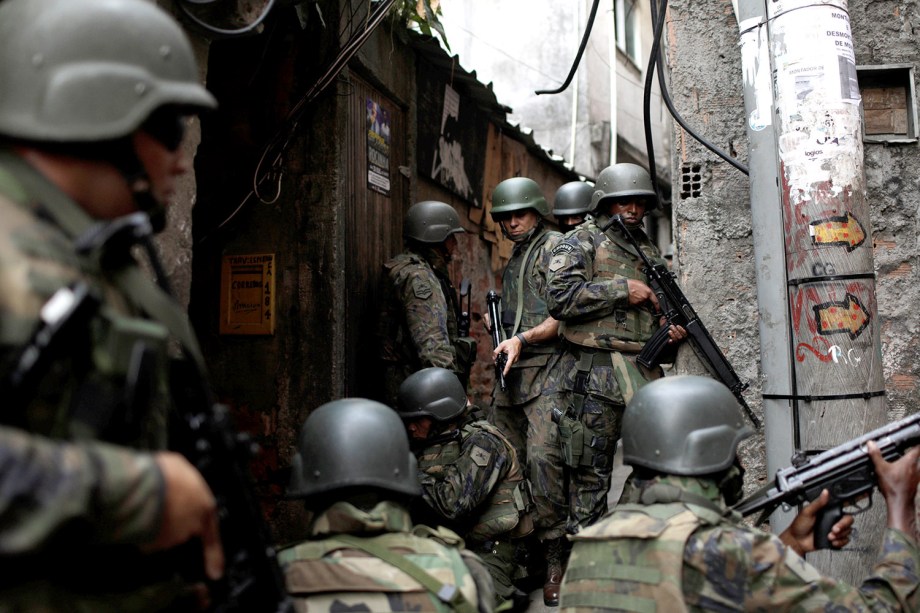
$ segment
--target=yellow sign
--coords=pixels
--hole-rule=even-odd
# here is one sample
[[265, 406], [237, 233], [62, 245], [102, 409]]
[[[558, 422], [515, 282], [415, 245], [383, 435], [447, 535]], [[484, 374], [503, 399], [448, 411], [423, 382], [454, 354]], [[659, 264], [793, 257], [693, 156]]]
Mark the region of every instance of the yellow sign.
[[274, 274], [275, 254], [254, 254], [250, 255], [224, 255], [222, 263], [220, 312], [220, 334], [255, 335], [270, 335], [274, 333], [274, 295], [275, 291]]

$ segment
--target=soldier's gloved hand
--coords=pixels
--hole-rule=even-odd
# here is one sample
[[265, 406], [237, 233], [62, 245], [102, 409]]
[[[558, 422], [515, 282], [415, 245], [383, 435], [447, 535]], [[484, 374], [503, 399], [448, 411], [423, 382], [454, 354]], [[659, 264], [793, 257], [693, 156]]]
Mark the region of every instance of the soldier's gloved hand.
[[193, 538], [199, 538], [203, 549], [204, 571], [209, 579], [216, 580], [222, 577], [224, 569], [224, 556], [219, 534], [216, 500], [205, 480], [195, 467], [182, 455], [174, 452], [158, 452], [154, 457], [164, 479], [164, 496], [161, 527], [157, 539], [144, 548], [151, 551], [173, 548]]
[[[803, 508], [790, 525], [779, 537], [783, 542], [801, 556], [806, 553], [815, 551], [814, 538], [814, 530], [817, 520], [818, 512], [828, 503], [830, 496], [828, 490], [823, 490], [820, 496]], [[832, 526], [828, 539], [832, 546], [839, 549], [849, 543], [852, 526], [854, 520], [852, 515], [844, 514], [841, 519]]]

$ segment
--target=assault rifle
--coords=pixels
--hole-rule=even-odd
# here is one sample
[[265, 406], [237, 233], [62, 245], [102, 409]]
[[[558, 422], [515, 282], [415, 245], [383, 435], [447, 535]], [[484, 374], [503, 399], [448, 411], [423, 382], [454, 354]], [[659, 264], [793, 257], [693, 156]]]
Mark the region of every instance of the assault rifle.
[[[471, 285], [470, 280], [465, 278], [461, 283], [459, 292], [460, 312], [458, 319], [458, 337], [468, 337], [470, 333], [471, 317]], [[466, 303], [464, 306], [464, 298], [466, 298]]]
[[675, 281], [675, 275], [664, 264], [654, 264], [642, 250], [620, 215], [614, 215], [600, 230], [605, 231], [613, 224], [633, 247], [645, 266], [645, 274], [649, 281], [649, 285], [656, 295], [666, 321], [645, 344], [636, 361], [647, 369], [659, 365], [661, 356], [669, 341], [669, 329], [670, 325], [681, 326], [686, 330], [690, 344], [701, 361], [712, 374], [730, 389], [754, 426], [760, 428], [760, 423], [743, 397], [742, 392], [748, 387], [747, 383], [742, 382], [718, 346], [686, 297]]
[[[501, 296], [491, 289], [487, 294], [487, 303], [491, 327], [490, 331], [493, 347], [493, 349], [499, 346], [504, 339], [504, 331], [502, 327], [501, 310]], [[496, 377], [502, 391], [506, 391], [506, 383], [503, 372], [507, 363], [507, 354], [503, 352], [498, 355], [495, 361]]]
[[[920, 414], [915, 414], [899, 421], [891, 423], [817, 455], [794, 457], [792, 466], [777, 471], [774, 482], [736, 504], [732, 509], [746, 516], [762, 511], [757, 523], [761, 523], [781, 505], [785, 507], [813, 501], [826, 488], [831, 495], [827, 505], [819, 511], [814, 531], [815, 548], [830, 548], [827, 534], [844, 513], [857, 514], [868, 510], [872, 503], [872, 492], [877, 486], [877, 477], [865, 444], [874, 440], [886, 461], [892, 461], [902, 456], [906, 450], [920, 442]], [[863, 499], [868, 501], [863, 507], [857, 504]]]

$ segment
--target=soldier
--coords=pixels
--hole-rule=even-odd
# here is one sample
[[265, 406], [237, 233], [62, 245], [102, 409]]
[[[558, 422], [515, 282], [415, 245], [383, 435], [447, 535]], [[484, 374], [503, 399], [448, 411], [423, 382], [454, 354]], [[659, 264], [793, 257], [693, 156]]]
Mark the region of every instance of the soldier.
[[[646, 369], [634, 361], [661, 321], [657, 298], [646, 282], [642, 261], [627, 241], [605, 225], [612, 215], [620, 215], [651, 260], [660, 260], [659, 252], [640, 228], [645, 211], [656, 206], [656, 195], [647, 172], [634, 164], [617, 164], [601, 171], [592, 198], [593, 218], [570, 233], [553, 250], [548, 274], [546, 298], [549, 312], [562, 321], [560, 332], [566, 342], [561, 367], [566, 374], [566, 386], [571, 392], [568, 413], [559, 421], [565, 461], [570, 468], [569, 531], [592, 524], [606, 512], [615, 447], [620, 436], [620, 421], [624, 406], [640, 386], [662, 375], [660, 368]], [[686, 337], [686, 330], [672, 325], [670, 332], [672, 344]]]
[[286, 584], [298, 611], [439, 611], [484, 612], [492, 610], [493, 598], [491, 578], [477, 556], [463, 549], [463, 539], [446, 528], [413, 527], [407, 506], [420, 492], [416, 463], [401, 421], [391, 408], [371, 400], [352, 398], [325, 403], [310, 414], [303, 426], [293, 464], [289, 498], [302, 498], [311, 516], [308, 540], [280, 551], [278, 560], [285, 565]]
[[408, 375], [422, 368], [435, 366], [450, 369], [466, 385], [476, 351], [475, 342], [469, 337], [459, 337], [458, 327], [459, 305], [446, 268], [458, 244], [455, 234], [463, 232], [457, 212], [445, 202], [423, 201], [412, 206], [407, 213], [404, 225], [405, 251], [385, 263], [384, 307], [379, 324], [378, 334], [384, 370], [384, 401], [395, 407], [399, 386]]
[[[0, 231], [0, 381], [4, 394], [3, 427], [0, 550], [4, 571], [0, 580], [0, 608], [5, 610], [158, 611], [187, 601], [190, 585], [178, 576], [176, 559], [162, 558], [157, 565], [146, 553], [198, 538], [204, 548], [204, 572], [214, 580], [222, 575], [223, 563], [214, 496], [199, 473], [180, 455], [164, 451], [167, 419], [178, 389], [171, 378], [171, 343], [176, 343], [202, 367], [198, 347], [183, 311], [146, 277], [129, 251], [137, 238], [150, 240], [148, 230], [165, 222], [164, 212], [178, 177], [190, 168], [182, 143], [188, 116], [217, 105], [200, 82], [192, 48], [178, 24], [158, 6], [141, 0], [4, 0], [0, 5]], [[25, 356], [33, 332], [60, 313], [56, 309], [75, 296], [93, 296], [70, 337], [55, 350], [45, 345]]]
[[590, 185], [582, 181], [573, 181], [560, 186], [555, 195], [553, 213], [557, 221], [560, 231], [565, 234], [584, 222], [588, 218], [591, 207], [591, 202], [593, 190]]
[[514, 586], [516, 549], [534, 527], [529, 513], [531, 505], [529, 489], [513, 448], [500, 431], [478, 415], [478, 409], [469, 404], [464, 388], [455, 375], [443, 368], [430, 367], [413, 374], [404, 381], [399, 390], [398, 412], [404, 423], [419, 464], [423, 506], [416, 515], [419, 522], [434, 525], [445, 524], [462, 535], [468, 547], [481, 556], [492, 576], [495, 584], [496, 607], [508, 601], [512, 610], [524, 610], [528, 597]]
[[[830, 499], [827, 491], [805, 508], [779, 538], [748, 526], [726, 506], [741, 497], [742, 473], [736, 453], [739, 442], [752, 434], [733, 395], [724, 385], [708, 377], [674, 376], [654, 381], [637, 392], [622, 417], [624, 462], [642, 474], [644, 481], [638, 504], [618, 504], [608, 516], [577, 534], [562, 588], [561, 607], [567, 611], [617, 610], [622, 611], [920, 611], [920, 558], [915, 531], [915, 496], [919, 480], [917, 447], [895, 463], [886, 462], [873, 442], [869, 450], [888, 509], [888, 528], [876, 568], [859, 588], [824, 576], [801, 557], [813, 549], [816, 514]], [[827, 534], [832, 546], [841, 547], [848, 542], [853, 518], [846, 514]]]
[[535, 523], [545, 562], [544, 603], [548, 606], [558, 606], [558, 593], [567, 545], [564, 537], [568, 503], [557, 427], [551, 421], [552, 409], [563, 406], [562, 372], [558, 367], [559, 350], [558, 321], [550, 316], [543, 297], [550, 254], [562, 235], [545, 229], [542, 218], [551, 213], [540, 187], [530, 178], [516, 177], [500, 182], [493, 192], [491, 215], [506, 237], [515, 242], [514, 250], [502, 276], [503, 309], [501, 325], [507, 339], [493, 350], [493, 359], [503, 352], [507, 354], [505, 372], [506, 390], [495, 384], [492, 421], [513, 444], [521, 462], [526, 466], [535, 501]]

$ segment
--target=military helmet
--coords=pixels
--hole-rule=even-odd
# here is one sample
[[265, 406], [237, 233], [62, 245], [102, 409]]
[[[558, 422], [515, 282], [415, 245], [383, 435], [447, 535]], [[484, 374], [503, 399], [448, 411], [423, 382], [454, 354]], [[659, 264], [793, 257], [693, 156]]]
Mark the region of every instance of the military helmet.
[[314, 410], [305, 421], [300, 434], [298, 451], [293, 461], [291, 481], [287, 494], [289, 498], [307, 498], [355, 486], [370, 487], [411, 496], [421, 494], [417, 477], [417, 463], [409, 448], [408, 438], [402, 422], [392, 409], [376, 401], [359, 398], [347, 398], [326, 403]]
[[459, 217], [454, 208], [445, 203], [437, 201], [422, 201], [411, 206], [406, 215], [404, 226], [404, 236], [422, 243], [442, 243], [449, 235], [465, 231], [461, 226]]
[[640, 166], [629, 163], [618, 163], [603, 169], [598, 176], [591, 200], [591, 210], [595, 212], [600, 204], [637, 196], [642, 197], [646, 202], [646, 211], [657, 207], [657, 195], [648, 172]]
[[195, 111], [217, 106], [214, 97], [201, 85], [193, 50], [182, 29], [170, 15], [153, 3], [141, 0], [4, 0], [0, 4], [0, 81], [3, 91], [0, 101], [0, 134], [19, 139], [50, 142], [91, 142], [116, 139], [130, 135], [140, 127], [156, 109], [166, 106], [174, 106]]
[[522, 177], [515, 177], [504, 180], [493, 189], [491, 213], [493, 217], [497, 214], [507, 213], [530, 208], [535, 210], [540, 216], [544, 217], [550, 214], [549, 206], [539, 185], [530, 178]]
[[573, 181], [564, 184], [557, 190], [554, 201], [553, 215], [557, 217], [583, 215], [591, 211], [591, 201], [593, 192], [593, 188], [587, 183], [580, 181]]
[[398, 413], [402, 419], [411, 419], [422, 417], [429, 417], [439, 422], [449, 421], [462, 413], [467, 405], [467, 396], [463, 385], [454, 373], [446, 369], [438, 367], [429, 367], [416, 372], [404, 380], [398, 391]]
[[661, 378], [650, 383], [638, 390], [626, 408], [622, 423], [624, 463], [637, 467], [644, 467], [662, 473], [681, 475], [705, 475], [719, 472], [728, 468], [734, 463], [739, 442], [752, 435], [753, 431], [746, 425], [737, 400], [725, 385], [709, 377], [682, 375]]

